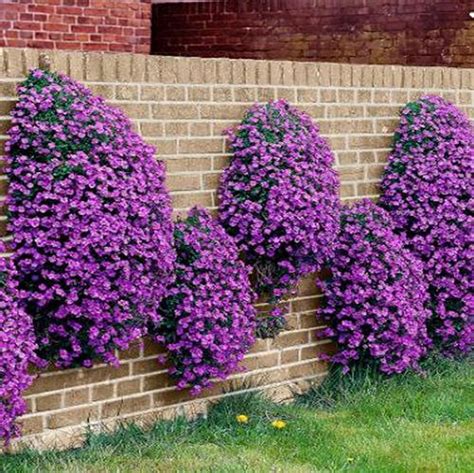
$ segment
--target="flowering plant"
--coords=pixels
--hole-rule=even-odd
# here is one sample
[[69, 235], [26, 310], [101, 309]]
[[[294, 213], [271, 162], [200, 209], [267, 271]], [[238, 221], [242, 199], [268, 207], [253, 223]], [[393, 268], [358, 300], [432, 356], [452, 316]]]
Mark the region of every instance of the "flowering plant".
[[190, 384], [192, 394], [199, 394], [203, 388], [210, 386], [212, 378], [224, 379], [230, 374], [238, 369], [238, 364], [254, 341], [255, 320], [254, 295], [248, 278], [249, 270], [239, 258], [235, 244], [222, 228], [205, 210], [193, 208], [187, 218], [176, 223], [174, 233], [177, 254], [176, 271], [176, 281], [162, 304], [163, 321], [156, 337], [158, 341], [163, 341], [168, 351], [168, 359], [172, 365], [169, 373], [178, 380], [177, 386], [181, 390]]
[[7, 148], [10, 185], [8, 198], [9, 214], [9, 229], [13, 235], [14, 258], [27, 312], [32, 316], [39, 347], [39, 355], [61, 367], [76, 365], [90, 366], [95, 356], [109, 363], [117, 363], [114, 349], [125, 349], [130, 341], [145, 334], [147, 322], [158, 323], [157, 308], [172, 278], [174, 258], [170, 199], [164, 185], [164, 165], [154, 160], [154, 148], [146, 145], [132, 129], [130, 122], [122, 112], [107, 105], [102, 98], [96, 97], [86, 88], [64, 75], [34, 69], [18, 90], [19, 100], [12, 114], [12, 127]]
[[[36, 347], [31, 319], [18, 304], [18, 290], [15, 278], [15, 270], [11, 260], [0, 256], [0, 438], [8, 444], [11, 438], [19, 434], [19, 429], [14, 420], [26, 412], [26, 404], [22, 397], [22, 392], [28, 388], [32, 382], [33, 376], [28, 373], [28, 366], [30, 362], [36, 362], [35, 351]], [[0, 242], [0, 252], [5, 252], [4, 246]]]
[[472, 214], [474, 180], [473, 175], [474, 159], [474, 131], [467, 117], [454, 106], [443, 99], [435, 96], [425, 96], [415, 102], [410, 103], [402, 110], [399, 126], [395, 134], [394, 144], [382, 182], [381, 205], [390, 212], [397, 232], [406, 236], [408, 248], [422, 260], [426, 280], [428, 280], [432, 314], [429, 324], [430, 333], [437, 346], [448, 355], [469, 352], [474, 340], [474, 298], [471, 291], [473, 270], [471, 245], [474, 220]]
[[[339, 185], [336, 172], [331, 168], [334, 158], [328, 145], [309, 116], [293, 107], [285, 100], [277, 100], [264, 105], [256, 104], [252, 106], [239, 126], [228, 132], [233, 158], [223, 174], [219, 191], [219, 202], [220, 220], [230, 235], [234, 237], [247, 262], [254, 266], [258, 293], [268, 293], [270, 304], [279, 301], [302, 275], [319, 270], [331, 256], [338, 225], [339, 209]], [[281, 314], [273, 310], [275, 324], [281, 325]]]
[[343, 209], [341, 217], [341, 228], [333, 262], [331, 279], [321, 283], [326, 299], [326, 305], [321, 312], [322, 318], [329, 324], [322, 335], [332, 337], [338, 343], [338, 353], [330, 357], [332, 361], [342, 365], [346, 373], [355, 362], [375, 362], [381, 372], [388, 374], [399, 373], [409, 368], [418, 368], [418, 362], [427, 352], [430, 342], [427, 335], [426, 322], [430, 312], [425, 307], [428, 299], [427, 288], [423, 280], [421, 263], [404, 248], [402, 238], [394, 234], [391, 228], [392, 223], [387, 213], [368, 200], [363, 200], [352, 207]]

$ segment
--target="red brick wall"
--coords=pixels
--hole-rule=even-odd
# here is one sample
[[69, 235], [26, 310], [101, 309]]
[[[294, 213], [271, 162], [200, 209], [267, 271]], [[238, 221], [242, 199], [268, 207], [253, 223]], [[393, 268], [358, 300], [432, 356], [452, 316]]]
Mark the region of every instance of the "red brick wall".
[[223, 0], [224, 1], [163, 4], [153, 5], [152, 52], [157, 54], [211, 57], [305, 60], [340, 62], [384, 64], [424, 65], [474, 66], [474, 21], [468, 14], [474, 10], [474, 0], [251, 0], [247, 1]]
[[12, 0], [0, 0], [0, 46], [23, 47], [93, 51], [113, 51], [143, 53], [150, 53], [150, 32], [151, 0]]

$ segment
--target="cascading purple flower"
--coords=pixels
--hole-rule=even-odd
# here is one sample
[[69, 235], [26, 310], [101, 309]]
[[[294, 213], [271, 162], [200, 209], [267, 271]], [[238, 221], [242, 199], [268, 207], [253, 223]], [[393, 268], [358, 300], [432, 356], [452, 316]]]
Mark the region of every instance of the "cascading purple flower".
[[[29, 364], [37, 362], [35, 353], [36, 347], [31, 318], [26, 313], [18, 303], [19, 299], [15, 270], [11, 260], [0, 256], [0, 437], [7, 445], [12, 438], [19, 435], [19, 428], [14, 421], [26, 412], [26, 404], [22, 397], [22, 393], [32, 384], [33, 377], [28, 371]], [[4, 245], [0, 242], [0, 252], [5, 253]]]
[[239, 258], [235, 244], [225, 231], [205, 210], [193, 208], [187, 218], [176, 223], [174, 233], [175, 245], [177, 254], [176, 271], [176, 281], [161, 306], [163, 321], [158, 331], [157, 341], [164, 343], [168, 351], [167, 357], [172, 366], [170, 370], [171, 376], [178, 380], [177, 386], [180, 390], [189, 386], [193, 395], [199, 394], [203, 388], [211, 386], [213, 378], [224, 379], [239, 369], [239, 363], [254, 342], [255, 321], [256, 313], [253, 303], [255, 298], [249, 282], [249, 270]]
[[400, 373], [409, 368], [417, 369], [419, 360], [425, 356], [430, 345], [426, 324], [429, 313], [426, 307], [428, 299], [427, 287], [423, 279], [422, 264], [404, 246], [403, 238], [395, 234], [391, 229], [392, 223], [388, 214], [369, 200], [364, 200], [349, 208], [343, 208], [341, 215], [341, 227], [331, 268], [332, 274], [328, 280], [320, 283], [325, 295], [325, 306], [319, 313], [328, 326], [322, 336], [331, 338], [338, 344], [338, 352], [330, 358], [332, 362], [342, 365], [345, 372], [358, 363], [375, 363], [380, 371], [387, 374]]
[[114, 351], [127, 348], [130, 342], [146, 333], [146, 323], [159, 323], [158, 306], [173, 278], [174, 251], [172, 245], [172, 227], [170, 198], [164, 186], [165, 166], [154, 159], [154, 148], [145, 144], [132, 129], [130, 121], [121, 111], [107, 105], [102, 98], [94, 96], [88, 89], [64, 75], [35, 69], [19, 87], [19, 100], [12, 114], [12, 127], [7, 148], [10, 185], [8, 194], [9, 230], [13, 235], [14, 258], [26, 309], [32, 317], [39, 347], [39, 355], [61, 367], [80, 365], [91, 367], [94, 357], [110, 363], [118, 363]]
[[425, 277], [429, 285], [432, 316], [429, 322], [430, 333], [437, 347], [447, 355], [463, 354], [471, 350], [474, 341], [473, 250], [474, 221], [472, 212], [474, 207], [474, 130], [467, 117], [454, 106], [440, 97], [428, 95], [408, 104], [402, 111], [399, 126], [395, 134], [394, 144], [382, 182], [381, 205], [388, 210], [394, 221], [396, 232], [406, 236], [408, 248], [422, 261]]
[[264, 105], [258, 104], [252, 106], [239, 126], [228, 132], [233, 157], [222, 177], [219, 192], [219, 217], [227, 232], [234, 237], [247, 262], [254, 266], [257, 283], [256, 289], [259, 294], [269, 294], [269, 303], [276, 303], [295, 285], [301, 276], [319, 270], [332, 256], [339, 215], [339, 184], [336, 172], [332, 168], [334, 158], [327, 143], [320, 135], [317, 127], [309, 116], [293, 107], [285, 100], [277, 100]]

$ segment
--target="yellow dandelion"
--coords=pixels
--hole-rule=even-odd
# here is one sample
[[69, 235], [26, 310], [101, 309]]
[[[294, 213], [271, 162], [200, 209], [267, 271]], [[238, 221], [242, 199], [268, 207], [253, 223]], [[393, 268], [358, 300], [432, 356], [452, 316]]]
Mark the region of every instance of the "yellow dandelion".
[[249, 420], [248, 416], [243, 414], [241, 414], [236, 416], [236, 421], [240, 424], [247, 424]]
[[286, 427], [286, 422], [280, 419], [276, 420], [274, 420], [271, 425], [275, 428], [278, 429], [282, 429]]

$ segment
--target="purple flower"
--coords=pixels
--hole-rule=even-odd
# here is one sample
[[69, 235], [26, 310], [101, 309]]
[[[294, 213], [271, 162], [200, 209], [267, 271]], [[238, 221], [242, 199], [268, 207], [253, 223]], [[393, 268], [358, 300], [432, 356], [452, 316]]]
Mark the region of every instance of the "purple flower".
[[[11, 260], [3, 257], [0, 260], [0, 437], [7, 445], [11, 438], [19, 435], [19, 429], [15, 422], [16, 418], [26, 413], [26, 404], [22, 397], [22, 393], [32, 384], [33, 376], [28, 373], [29, 363], [38, 363], [35, 353], [36, 347], [31, 318], [25, 312], [18, 303], [19, 297], [15, 270]], [[5, 252], [4, 244], [0, 242], [0, 252]]]
[[474, 134], [472, 126], [467, 117], [454, 106], [443, 99], [435, 96], [425, 96], [415, 102], [410, 103], [402, 110], [399, 126], [395, 134], [394, 144], [382, 183], [381, 205], [388, 210], [394, 222], [396, 232], [406, 237], [407, 247], [422, 261], [424, 276], [429, 285], [431, 316], [429, 322], [429, 332], [436, 345], [448, 356], [471, 351], [474, 340], [474, 299], [472, 292], [474, 270], [472, 252], [474, 221], [472, 212], [474, 201]]
[[158, 342], [163, 341], [168, 351], [168, 359], [172, 366], [170, 373], [178, 382], [176, 386], [180, 389], [190, 386], [192, 395], [198, 395], [202, 389], [212, 385], [212, 378], [224, 379], [239, 369], [239, 363], [254, 341], [255, 320], [254, 295], [249, 282], [249, 270], [239, 258], [235, 244], [220, 225], [204, 210], [195, 208], [191, 210], [187, 218], [176, 223], [174, 231], [175, 244], [177, 255], [175, 283], [161, 305], [162, 323], [156, 330]]
[[[319, 270], [332, 256], [335, 236], [337, 232], [339, 212], [339, 184], [336, 173], [332, 168], [334, 157], [328, 145], [309, 116], [292, 107], [283, 99], [265, 105], [255, 104], [237, 128], [228, 132], [233, 156], [230, 164], [223, 174], [219, 191], [219, 218], [229, 234], [234, 238], [246, 261], [254, 266], [258, 294], [268, 294], [269, 302], [276, 303], [296, 284], [301, 276]], [[282, 316], [274, 309], [275, 325], [281, 325]], [[278, 330], [270, 330], [272, 336]], [[265, 335], [260, 329], [258, 335]]]
[[322, 318], [328, 325], [322, 336], [331, 338], [338, 344], [338, 352], [330, 358], [332, 362], [340, 364], [346, 372], [356, 363], [374, 362], [380, 371], [387, 374], [400, 373], [409, 368], [417, 369], [419, 360], [426, 355], [430, 342], [425, 325], [430, 313], [426, 308], [428, 298], [427, 287], [423, 279], [421, 262], [405, 248], [403, 238], [394, 234], [391, 228], [392, 223], [387, 213], [369, 200], [364, 200], [349, 208], [343, 208], [341, 216], [341, 227], [335, 250], [335, 256], [331, 266], [332, 275], [327, 281], [320, 283], [325, 295], [326, 303], [320, 313]]
[[107, 105], [102, 98], [94, 97], [89, 90], [64, 75], [35, 70], [18, 89], [19, 100], [12, 114], [12, 126], [7, 146], [9, 183], [9, 230], [13, 235], [14, 256], [24, 306], [33, 319], [37, 339], [41, 341], [38, 354], [62, 367], [76, 365], [91, 366], [93, 358], [116, 364], [115, 349], [125, 349], [131, 341], [145, 334], [147, 323], [159, 324], [158, 306], [173, 278], [174, 251], [172, 245], [172, 228], [170, 199], [164, 184], [165, 172], [163, 164], [155, 160], [153, 147], [149, 146], [132, 130], [131, 123], [122, 112]]

